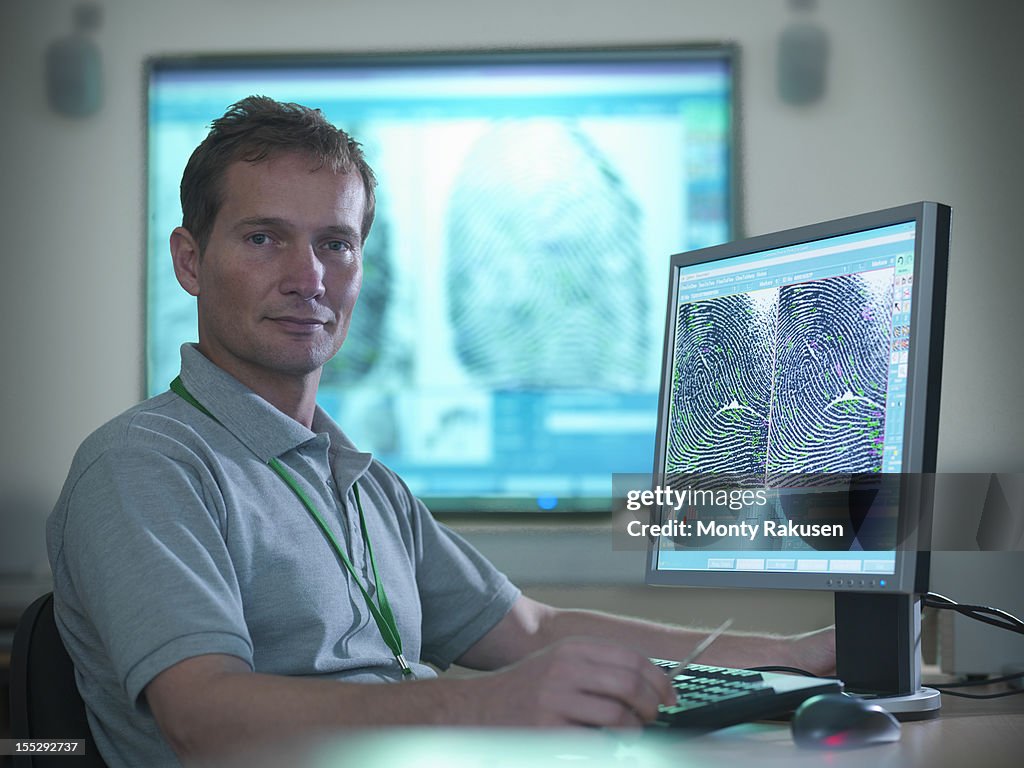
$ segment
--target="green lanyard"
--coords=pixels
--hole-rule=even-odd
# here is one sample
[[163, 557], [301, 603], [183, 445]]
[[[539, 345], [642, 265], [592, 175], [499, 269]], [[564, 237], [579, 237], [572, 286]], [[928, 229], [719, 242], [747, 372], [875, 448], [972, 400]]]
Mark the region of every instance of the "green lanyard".
[[[296, 495], [317, 523], [339, 558], [360, 590], [385, 642], [394, 655], [404, 678], [413, 677], [413, 672], [403, 654], [401, 639], [393, 613], [377, 571], [363, 513], [358, 486], [354, 482], [353, 490], [359, 515], [362, 536], [371, 565], [379, 606], [375, 604], [362, 583], [354, 567], [325, 521], [295, 478], [277, 458], [273, 457], [267, 463]], [[218, 420], [187, 391], [179, 376], [171, 382], [170, 389], [219, 424]]]

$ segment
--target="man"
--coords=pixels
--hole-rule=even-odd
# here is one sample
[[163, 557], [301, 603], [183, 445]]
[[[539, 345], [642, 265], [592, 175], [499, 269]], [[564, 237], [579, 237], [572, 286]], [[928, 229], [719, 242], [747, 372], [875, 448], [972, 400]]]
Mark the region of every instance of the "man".
[[[557, 610], [525, 597], [465, 542], [436, 523], [394, 474], [355, 448], [315, 402], [322, 367], [343, 344], [361, 285], [362, 248], [373, 221], [375, 179], [357, 144], [312, 110], [252, 96], [231, 107], [193, 154], [182, 178], [183, 225], [170, 234], [171, 253], [178, 282], [198, 301], [199, 343], [182, 348], [182, 373], [170, 391], [137, 406], [95, 432], [80, 448], [47, 529], [59, 627], [76, 666], [94, 737], [110, 765], [158, 765], [211, 756], [263, 741], [350, 726], [401, 724], [471, 724], [635, 726], [655, 718], [658, 706], [675, 700], [666, 678], [647, 658], [685, 656], [703, 634], [589, 612]], [[721, 663], [790, 663], [821, 671], [833, 665], [830, 633], [793, 638], [722, 637], [705, 658]], [[467, 679], [437, 678], [425, 659], [443, 668], [454, 662], [490, 673]], [[400, 685], [361, 684], [403, 679]]]

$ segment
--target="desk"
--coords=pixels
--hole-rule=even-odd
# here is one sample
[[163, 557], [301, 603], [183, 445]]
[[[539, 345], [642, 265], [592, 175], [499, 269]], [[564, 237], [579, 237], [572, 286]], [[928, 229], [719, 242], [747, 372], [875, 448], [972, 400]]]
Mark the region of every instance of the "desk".
[[457, 766], [472, 768], [659, 768], [745, 768], [802, 766], [893, 768], [923, 767], [932, 768], [1017, 768], [1024, 760], [1024, 694], [1007, 698], [977, 701], [944, 696], [942, 716], [934, 720], [904, 723], [900, 742], [844, 751], [810, 751], [794, 746], [788, 724], [758, 723], [737, 726], [692, 739], [647, 732], [619, 736], [595, 731], [543, 731], [397, 728], [392, 730], [363, 731], [325, 740], [320, 746], [282, 747], [226, 763], [221, 768], [291, 765], [307, 768], [427, 768]]
[[1020, 766], [1024, 760], [1024, 694], [1003, 699], [987, 700], [970, 700], [944, 696], [942, 713], [937, 719], [903, 723], [900, 742], [845, 751], [821, 752], [802, 749], [795, 746], [787, 726], [768, 724], [750, 724], [723, 730], [679, 745], [698, 765], [727, 766], [823, 766], [838, 768], [869, 765], [873, 768], [902, 768], [911, 766], [977, 768]]

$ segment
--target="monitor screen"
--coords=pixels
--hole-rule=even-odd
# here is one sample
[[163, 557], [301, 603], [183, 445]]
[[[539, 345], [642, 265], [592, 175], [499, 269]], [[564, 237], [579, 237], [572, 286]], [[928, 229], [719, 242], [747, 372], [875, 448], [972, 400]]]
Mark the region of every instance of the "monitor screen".
[[[930, 203], [901, 207], [677, 255], [672, 258], [655, 476], [677, 492], [659, 510], [659, 521], [675, 525], [652, 541], [648, 569], [650, 583], [703, 586], [772, 587], [908, 593], [915, 591], [921, 487], [910, 479], [934, 470], [950, 209]], [[677, 494], [710, 484], [744, 489], [746, 502], [731, 507], [695, 505]]]
[[324, 371], [318, 400], [357, 444], [396, 470], [435, 511], [607, 510], [611, 472], [648, 470], [656, 427], [665, 253], [726, 242], [736, 230], [734, 51], [727, 47], [445, 55], [159, 59], [150, 63], [148, 86], [148, 233], [146, 379], [149, 396], [164, 390], [179, 368], [179, 346], [197, 335], [194, 300], [177, 286], [168, 252], [167, 235], [182, 222], [177, 190], [185, 163], [213, 120], [235, 101], [254, 93], [315, 107], [361, 142], [379, 178], [376, 219], [364, 252], [364, 283], [346, 344]]

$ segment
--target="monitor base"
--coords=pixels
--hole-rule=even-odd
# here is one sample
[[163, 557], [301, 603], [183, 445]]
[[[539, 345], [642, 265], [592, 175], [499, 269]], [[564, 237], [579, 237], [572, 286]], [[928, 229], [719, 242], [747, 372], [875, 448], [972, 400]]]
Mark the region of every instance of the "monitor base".
[[925, 720], [938, 717], [941, 707], [941, 694], [938, 690], [927, 687], [921, 687], [915, 692], [910, 694], [887, 696], [876, 696], [852, 693], [846, 695], [863, 697], [880, 706], [901, 721]]

